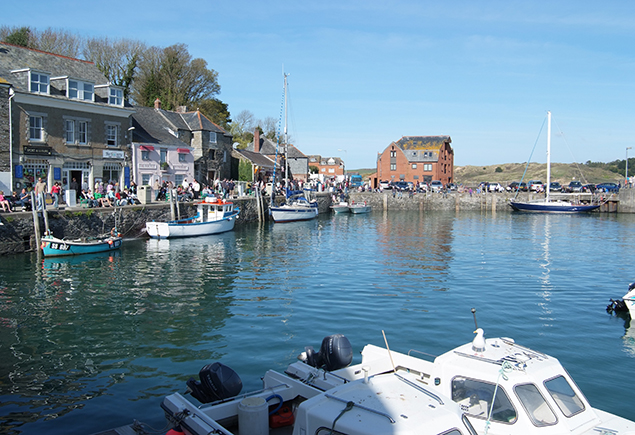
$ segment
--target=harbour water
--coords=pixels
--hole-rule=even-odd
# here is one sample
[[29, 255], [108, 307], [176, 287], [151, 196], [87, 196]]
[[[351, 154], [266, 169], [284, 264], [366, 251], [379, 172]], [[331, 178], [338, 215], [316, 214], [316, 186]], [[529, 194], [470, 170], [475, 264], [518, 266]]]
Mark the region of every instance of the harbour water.
[[247, 225], [222, 235], [180, 240], [129, 240], [117, 255], [38, 260], [35, 254], [1, 258], [0, 268], [0, 434], [87, 434], [139, 420], [159, 430], [165, 423], [159, 403], [166, 394], [185, 390], [185, 382], [209, 362], [220, 361], [238, 371], [246, 390], [258, 388], [266, 368], [283, 369], [307, 346], [318, 348], [324, 335], [344, 333], [353, 345], [355, 363], [364, 344], [384, 345], [382, 329], [392, 349], [406, 352], [414, 349], [437, 355], [473, 339], [474, 322], [470, 309], [476, 307], [478, 324], [488, 337], [507, 336], [524, 345], [558, 357], [594, 406], [634, 420], [635, 321], [631, 329], [628, 317], [611, 315], [605, 310], [610, 298], [620, 298], [634, 279], [635, 215], [597, 214], [576, 216], [499, 213], [462, 213], [373, 212], [367, 215], [324, 215], [313, 221], [284, 224]]

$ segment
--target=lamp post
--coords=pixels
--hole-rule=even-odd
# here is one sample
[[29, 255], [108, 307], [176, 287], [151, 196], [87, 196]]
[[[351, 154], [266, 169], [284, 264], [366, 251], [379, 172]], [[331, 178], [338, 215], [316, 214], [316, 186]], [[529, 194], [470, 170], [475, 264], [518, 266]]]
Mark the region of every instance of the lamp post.
[[626, 147], [626, 166], [625, 171], [626, 185], [630, 184], [629, 183], [628, 178], [628, 150], [633, 148], [631, 147]]

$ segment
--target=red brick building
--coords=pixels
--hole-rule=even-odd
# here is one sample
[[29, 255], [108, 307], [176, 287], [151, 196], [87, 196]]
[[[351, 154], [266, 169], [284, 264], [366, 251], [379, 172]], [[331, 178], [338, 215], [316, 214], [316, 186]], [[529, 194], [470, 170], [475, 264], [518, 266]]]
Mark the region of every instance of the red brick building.
[[383, 152], [378, 154], [376, 178], [373, 180], [376, 187], [380, 181], [404, 181], [427, 183], [437, 179], [444, 184], [454, 182], [453, 174], [454, 152], [451, 146], [451, 138], [447, 136], [406, 136], [390, 144]]
[[326, 179], [335, 179], [339, 180], [343, 179], [345, 171], [345, 165], [341, 158], [337, 157], [323, 157], [319, 155], [309, 155], [309, 168], [316, 167], [318, 171], [318, 174], [322, 175]]

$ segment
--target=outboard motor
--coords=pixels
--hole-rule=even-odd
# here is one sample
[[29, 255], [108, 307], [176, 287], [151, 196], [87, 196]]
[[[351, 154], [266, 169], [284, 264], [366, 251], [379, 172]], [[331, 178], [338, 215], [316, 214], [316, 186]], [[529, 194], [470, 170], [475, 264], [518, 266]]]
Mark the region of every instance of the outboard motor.
[[239, 394], [242, 388], [242, 382], [238, 374], [231, 368], [219, 362], [206, 365], [199, 372], [200, 382], [191, 377], [186, 383], [193, 397], [203, 403], [207, 403], [219, 400], [222, 400], [233, 397]]
[[313, 367], [320, 368], [324, 367], [328, 371], [332, 371], [347, 367], [352, 361], [352, 347], [348, 339], [343, 334], [336, 334], [325, 337], [323, 340], [319, 352], [314, 351], [313, 347], [309, 346], [305, 348], [305, 362]]

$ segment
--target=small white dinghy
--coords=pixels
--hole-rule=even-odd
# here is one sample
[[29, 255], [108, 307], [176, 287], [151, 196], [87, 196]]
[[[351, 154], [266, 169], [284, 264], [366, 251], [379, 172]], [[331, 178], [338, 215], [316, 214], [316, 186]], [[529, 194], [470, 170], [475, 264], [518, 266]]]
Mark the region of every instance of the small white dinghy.
[[270, 370], [263, 376], [263, 389], [240, 395], [242, 384], [237, 374], [228, 367], [216, 362], [204, 367], [199, 374], [201, 381], [187, 381], [193, 396], [206, 405], [195, 404], [179, 393], [167, 396], [162, 404], [167, 420], [187, 434], [249, 434], [338, 435], [400, 434], [471, 435], [482, 434], [555, 435], [635, 434], [635, 423], [592, 407], [557, 359], [519, 345], [509, 338], [486, 339], [480, 328], [474, 340], [431, 360], [389, 350], [372, 345], [366, 345], [362, 351], [362, 363], [351, 366], [353, 348], [343, 335], [326, 336], [318, 353], [310, 347], [282, 373]]

